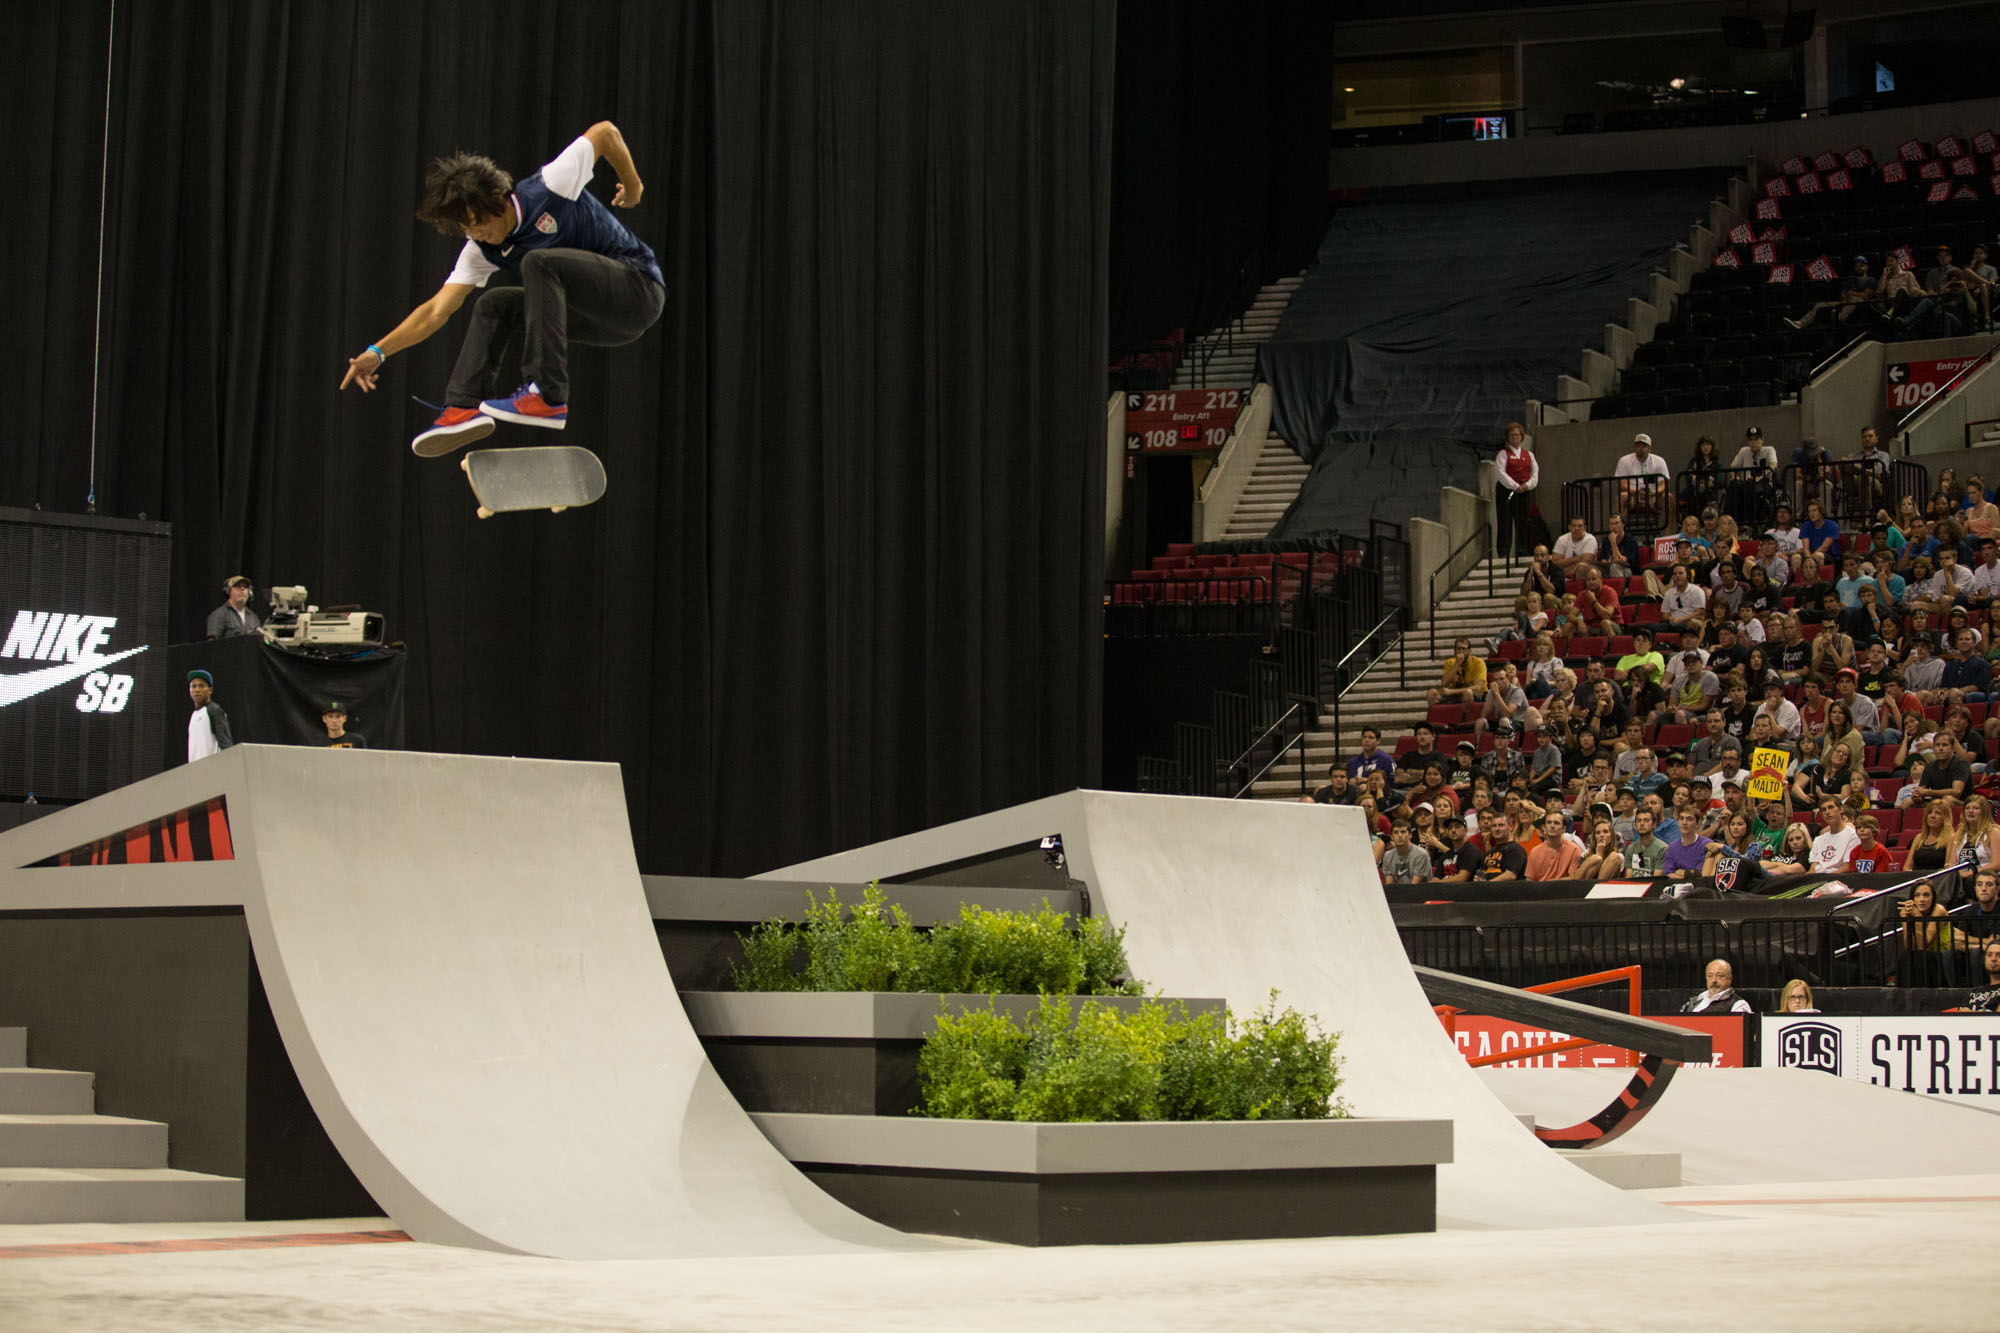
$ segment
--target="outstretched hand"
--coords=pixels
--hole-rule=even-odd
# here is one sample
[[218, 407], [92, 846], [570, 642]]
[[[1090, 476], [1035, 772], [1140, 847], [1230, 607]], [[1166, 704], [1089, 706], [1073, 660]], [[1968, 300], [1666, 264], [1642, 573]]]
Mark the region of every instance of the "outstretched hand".
[[350, 358], [347, 371], [339, 387], [343, 390], [352, 385], [356, 385], [365, 393], [375, 389], [377, 374], [382, 363], [373, 351], [365, 350], [357, 356]]
[[627, 183], [622, 181], [617, 184], [611, 203], [614, 207], [631, 208], [639, 204], [643, 191], [643, 183]]

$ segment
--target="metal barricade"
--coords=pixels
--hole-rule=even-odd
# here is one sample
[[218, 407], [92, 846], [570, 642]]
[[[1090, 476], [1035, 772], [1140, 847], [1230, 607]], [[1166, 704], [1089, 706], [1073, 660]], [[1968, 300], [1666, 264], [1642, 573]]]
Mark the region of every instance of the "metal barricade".
[[1643, 541], [1673, 527], [1674, 496], [1670, 477], [1618, 477], [1614, 476], [1575, 479], [1564, 483], [1562, 491], [1563, 520], [1566, 526], [1573, 518], [1583, 518], [1589, 531], [1600, 534], [1607, 531], [1612, 513], [1623, 514], [1628, 534]]

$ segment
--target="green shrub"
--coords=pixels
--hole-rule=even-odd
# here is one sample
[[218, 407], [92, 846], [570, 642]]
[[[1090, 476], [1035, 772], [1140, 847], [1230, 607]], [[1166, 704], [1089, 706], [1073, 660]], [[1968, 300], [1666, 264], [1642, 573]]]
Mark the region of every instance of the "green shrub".
[[1093, 995], [1142, 995], [1144, 987], [1129, 976], [1130, 966], [1124, 947], [1124, 928], [1112, 926], [1101, 918], [1085, 918], [1078, 936], [1082, 967], [1081, 993]]
[[941, 1019], [938, 1030], [920, 1050], [918, 1068], [929, 1114], [944, 1118], [1012, 1119], [1019, 1083], [1025, 1070], [1030, 1036], [1004, 1016], [993, 1011], [990, 1006], [985, 1011], [971, 1010]]
[[846, 909], [831, 888], [824, 900], [813, 896], [803, 923], [763, 922], [741, 937], [746, 962], [731, 973], [738, 990], [887, 991], [992, 994], [1141, 994], [1144, 987], [1131, 977], [1123, 946], [1123, 931], [1091, 919], [1072, 932], [1066, 918], [1045, 903], [1036, 913], [992, 911], [973, 905], [962, 906], [958, 918], [927, 932], [916, 929], [901, 906], [890, 906], [878, 885], [869, 885], [859, 906]]
[[885, 907], [885, 894], [873, 883], [864, 892], [863, 903], [849, 911], [843, 908], [831, 888], [824, 903], [811, 896], [803, 930], [806, 950], [804, 989], [818, 991], [889, 991], [911, 988], [906, 980], [922, 969], [923, 940], [900, 905]]
[[796, 966], [800, 942], [799, 935], [784, 922], [767, 921], [759, 924], [748, 933], [740, 936], [744, 955], [743, 964], [730, 966], [732, 983], [740, 991], [799, 991], [807, 988], [805, 979]]
[[1068, 1002], [1048, 995], [1025, 1027], [991, 1010], [942, 1015], [918, 1062], [923, 1101], [917, 1113], [935, 1117], [1067, 1121], [1315, 1119], [1346, 1116], [1347, 1108], [1333, 1097], [1339, 1085], [1337, 1039], [1291, 1009], [1278, 1012], [1275, 991], [1269, 1004], [1239, 1026], [1225, 1013], [1188, 1014], [1180, 1001], [1147, 1001], [1130, 1011], [1107, 1005], [1080, 1005], [1072, 1016]]

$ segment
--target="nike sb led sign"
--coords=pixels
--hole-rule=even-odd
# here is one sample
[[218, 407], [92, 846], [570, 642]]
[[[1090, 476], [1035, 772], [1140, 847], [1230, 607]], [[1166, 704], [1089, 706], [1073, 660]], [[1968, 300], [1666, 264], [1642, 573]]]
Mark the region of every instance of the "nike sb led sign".
[[0, 707], [14, 705], [82, 679], [84, 687], [74, 700], [78, 712], [122, 712], [132, 692], [133, 676], [123, 673], [111, 674], [101, 669], [145, 651], [148, 645], [107, 653], [116, 617], [19, 610], [0, 650], [0, 659], [15, 658], [55, 663], [39, 670], [9, 671], [0, 666]]
[[159, 768], [165, 700], [166, 587], [170, 536], [164, 525], [0, 508], [0, 798], [82, 799], [149, 775]]

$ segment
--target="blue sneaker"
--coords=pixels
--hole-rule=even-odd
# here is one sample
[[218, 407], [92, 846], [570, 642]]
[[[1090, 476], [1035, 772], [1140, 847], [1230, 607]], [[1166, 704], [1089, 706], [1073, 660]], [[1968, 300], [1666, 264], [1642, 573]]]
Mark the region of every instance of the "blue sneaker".
[[481, 404], [480, 411], [491, 418], [528, 425], [559, 430], [565, 428], [567, 417], [567, 404], [552, 404], [545, 401], [537, 385], [530, 381], [509, 397], [486, 400]]

